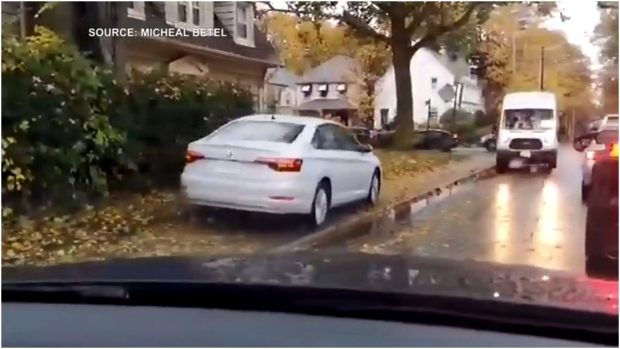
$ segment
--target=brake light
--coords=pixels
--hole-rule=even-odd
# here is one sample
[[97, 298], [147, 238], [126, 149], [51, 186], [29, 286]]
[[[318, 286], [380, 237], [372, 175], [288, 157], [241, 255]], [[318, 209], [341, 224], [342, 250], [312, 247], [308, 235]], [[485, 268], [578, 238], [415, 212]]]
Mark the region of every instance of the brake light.
[[616, 143], [614, 144], [613, 144], [611, 148], [610, 155], [612, 157], [618, 157], [618, 144]]
[[205, 157], [201, 154], [195, 151], [188, 151], [187, 150], [185, 159], [187, 164], [192, 163], [198, 160], [204, 159]]
[[300, 172], [302, 167], [303, 161], [302, 159], [278, 158], [259, 158], [255, 160], [255, 163], [264, 164], [275, 171], [280, 172]]

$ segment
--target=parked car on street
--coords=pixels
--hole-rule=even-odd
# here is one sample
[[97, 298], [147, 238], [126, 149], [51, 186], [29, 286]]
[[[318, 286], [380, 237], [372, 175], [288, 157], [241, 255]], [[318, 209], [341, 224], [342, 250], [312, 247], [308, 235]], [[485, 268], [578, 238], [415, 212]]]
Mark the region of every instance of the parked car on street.
[[[618, 192], [619, 188], [618, 157], [618, 131], [605, 130], [597, 133], [590, 147], [585, 148], [575, 141], [575, 149], [579, 151], [586, 151], [586, 158], [587, 163], [584, 167], [584, 182], [587, 175], [587, 185], [582, 187], [582, 197], [586, 204], [587, 209], [585, 239], [586, 272], [589, 277], [618, 279]], [[596, 146], [598, 150], [592, 151], [592, 146]]]
[[582, 174], [581, 195], [582, 201], [586, 202], [591, 189], [593, 165], [600, 161], [605, 161], [609, 158], [610, 150], [618, 141], [618, 129], [617, 125], [615, 130], [610, 127], [600, 131], [588, 133], [575, 138], [573, 144], [575, 149], [584, 153], [581, 165]]
[[480, 141], [480, 145], [484, 147], [488, 152], [493, 152], [496, 150], [497, 144], [497, 139], [496, 134], [492, 133], [491, 133], [481, 137]]
[[379, 160], [372, 152], [372, 147], [360, 144], [347, 127], [329, 120], [287, 115], [267, 115], [259, 114], [244, 117], [231, 121], [209, 135], [188, 145], [185, 168], [181, 176], [181, 182], [184, 193], [191, 204], [219, 208], [279, 214], [301, 214], [306, 216], [311, 225], [320, 226], [324, 224], [330, 209], [355, 201], [364, 200], [373, 205], [378, 201], [381, 185], [381, 165]]
[[458, 146], [458, 136], [448, 131], [440, 129], [427, 129], [421, 130], [415, 132], [417, 140], [419, 139], [414, 146], [418, 149], [433, 150], [439, 150], [447, 152]]

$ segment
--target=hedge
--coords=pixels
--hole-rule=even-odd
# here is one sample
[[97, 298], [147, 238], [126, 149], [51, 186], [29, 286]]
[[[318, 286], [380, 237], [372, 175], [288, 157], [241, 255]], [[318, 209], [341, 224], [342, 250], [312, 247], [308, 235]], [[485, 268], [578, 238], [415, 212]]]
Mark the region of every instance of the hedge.
[[202, 137], [229, 120], [253, 112], [253, 97], [244, 90], [230, 84], [212, 82], [205, 79], [164, 73], [159, 71], [145, 73], [133, 72], [125, 84], [118, 83], [110, 71], [95, 65], [80, 54], [76, 48], [46, 28], [37, 28], [35, 34], [24, 41], [10, 36], [2, 36], [2, 123], [2, 181], [3, 216], [7, 217], [17, 210], [21, 212], [43, 207], [70, 204], [80, 206], [93, 199], [104, 197], [114, 190], [150, 189], [156, 186], [176, 185], [183, 166], [184, 153], [188, 143]]

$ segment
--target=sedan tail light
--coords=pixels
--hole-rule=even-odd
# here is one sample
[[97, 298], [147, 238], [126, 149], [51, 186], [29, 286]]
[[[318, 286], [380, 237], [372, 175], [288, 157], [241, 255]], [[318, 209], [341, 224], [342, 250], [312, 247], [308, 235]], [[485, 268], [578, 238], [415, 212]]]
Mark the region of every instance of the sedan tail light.
[[255, 160], [255, 163], [264, 164], [275, 171], [280, 172], [300, 172], [302, 167], [303, 161], [302, 159], [280, 158], [259, 158]]
[[610, 155], [612, 157], [618, 157], [618, 144], [616, 143], [611, 146]]
[[204, 155], [201, 154], [195, 151], [190, 151], [192, 150], [186, 152], [186, 154], [185, 161], [186, 159], [186, 164], [192, 163], [198, 160], [204, 159], [205, 158]]

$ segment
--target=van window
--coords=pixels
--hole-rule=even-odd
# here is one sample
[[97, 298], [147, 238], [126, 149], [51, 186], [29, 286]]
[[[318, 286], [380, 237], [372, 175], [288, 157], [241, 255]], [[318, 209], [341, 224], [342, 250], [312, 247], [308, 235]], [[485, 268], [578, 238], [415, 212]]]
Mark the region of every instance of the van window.
[[554, 111], [551, 109], [528, 109], [510, 109], [504, 110], [504, 128], [514, 130], [542, 130], [555, 128], [555, 126], [551, 127], [548, 122], [542, 122], [545, 121], [554, 120]]

